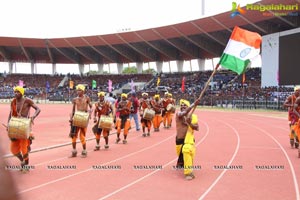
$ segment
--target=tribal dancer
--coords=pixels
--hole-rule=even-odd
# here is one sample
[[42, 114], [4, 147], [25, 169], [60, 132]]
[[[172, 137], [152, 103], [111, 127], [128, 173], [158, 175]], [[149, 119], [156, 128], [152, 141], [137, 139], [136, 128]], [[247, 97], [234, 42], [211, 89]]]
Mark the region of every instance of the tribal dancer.
[[[142, 135], [143, 137], [150, 136], [150, 131], [152, 124], [152, 119], [148, 119], [144, 118], [144, 115], [146, 111], [146, 109], [152, 109], [152, 107], [148, 98], [148, 93], [142, 93], [142, 97], [139, 101], [140, 106], [139, 108], [141, 120], [142, 129], [143, 133]], [[146, 134], [145, 130], [147, 126], [147, 132]]]
[[185, 177], [187, 180], [191, 180], [195, 178], [194, 174], [193, 173], [193, 162], [195, 154], [196, 149], [194, 143], [195, 143], [194, 134], [194, 130], [198, 130], [199, 128], [197, 115], [193, 114], [189, 117], [189, 113], [192, 109], [194, 105], [198, 105], [200, 101], [198, 98], [193, 105], [190, 105], [190, 102], [186, 100], [182, 99], [180, 101], [180, 111], [176, 113], [176, 149], [178, 157], [177, 166], [179, 169], [183, 168]]
[[[12, 100], [10, 113], [8, 119], [8, 125], [12, 117], [19, 118], [30, 118], [31, 120], [31, 124], [33, 124], [34, 120], [39, 114], [41, 111], [39, 107], [34, 103], [32, 99], [25, 97], [24, 96], [25, 89], [23, 87], [17, 86], [14, 89], [15, 98]], [[11, 144], [10, 148], [13, 155], [17, 157], [21, 162], [21, 170], [25, 172], [29, 170], [28, 163], [29, 165], [29, 156], [30, 146], [32, 142], [33, 136], [31, 132], [29, 138], [25, 139], [10, 138], [11, 140]], [[29, 116], [30, 110], [30, 108], [34, 108], [35, 112], [31, 117]]]
[[[296, 134], [295, 131], [295, 127], [298, 122], [299, 118], [295, 112], [294, 111], [294, 105], [297, 98], [299, 97], [300, 93], [300, 86], [296, 86], [294, 89], [294, 93], [289, 96], [288, 96], [283, 105], [286, 108], [288, 108], [288, 119], [290, 128], [290, 132], [289, 136], [290, 140], [290, 144], [292, 148], [298, 148], [299, 146], [299, 139]], [[300, 109], [299, 108], [295, 109], [299, 112]]]
[[116, 121], [117, 132], [117, 136], [116, 143], [119, 143], [121, 139], [120, 138], [121, 130], [124, 129], [124, 133], [123, 134], [124, 138], [123, 140], [123, 144], [126, 144], [127, 142], [127, 136], [129, 131], [130, 125], [130, 121], [129, 117], [131, 110], [131, 100], [130, 102], [127, 98], [127, 94], [123, 93], [121, 95], [121, 100], [118, 104], [116, 111], [116, 112], [120, 112], [119, 118]]
[[174, 98], [173, 98], [171, 93], [168, 93], [168, 95], [170, 103], [169, 106], [171, 104], [172, 105], [172, 109], [168, 111], [170, 114], [169, 121], [170, 119], [169, 124], [170, 128], [172, 126], [172, 122], [173, 116], [176, 111], [175, 103], [176, 105], [175, 100]]
[[[84, 112], [85, 113], [89, 112], [89, 119], [91, 116], [92, 110], [92, 106], [90, 98], [86, 95], [84, 94], [85, 90], [85, 86], [81, 84], [80, 84], [76, 86], [76, 88], [78, 96], [73, 99], [72, 102], [73, 106], [72, 107], [72, 111], [71, 118], [69, 121], [71, 124], [71, 131], [70, 135], [72, 139], [72, 145], [73, 149], [72, 152], [71, 157], [77, 157], [76, 142], [79, 133], [79, 135], [83, 150], [82, 151], [81, 156], [83, 157], [87, 157], [86, 142], [85, 136], [86, 138], [87, 127], [82, 127], [74, 126], [73, 123], [73, 117], [76, 111]], [[89, 106], [90, 110], [87, 110]]]
[[170, 97], [168, 92], [165, 92], [165, 93], [164, 97], [162, 101], [163, 107], [164, 109], [162, 113], [163, 121], [164, 128], [170, 128], [171, 124], [171, 112], [167, 110], [168, 106], [168, 105], [172, 103], [172, 99]]
[[[113, 112], [114, 110], [111, 103], [107, 100], [104, 99], [105, 95], [105, 93], [104, 92], [100, 92], [98, 93], [99, 101], [95, 103], [94, 118], [94, 122], [95, 124], [92, 130], [95, 135], [96, 141], [96, 145], [94, 151], [96, 151], [100, 150], [100, 141], [101, 133], [103, 133], [103, 136], [105, 140], [105, 149], [107, 149], [109, 148], [108, 141], [108, 137], [111, 129], [99, 128], [99, 124], [101, 119], [101, 117], [110, 116], [108, 115], [112, 114], [112, 119], [113, 119], [115, 114]], [[98, 116], [98, 121], [97, 119]]]
[[151, 102], [152, 108], [154, 109], [155, 113], [155, 115], [152, 121], [153, 123], [154, 130], [155, 132], [159, 132], [159, 129], [162, 122], [162, 112], [163, 108], [162, 103], [161, 103], [159, 94], [155, 94], [157, 95], [154, 95], [154, 99]]

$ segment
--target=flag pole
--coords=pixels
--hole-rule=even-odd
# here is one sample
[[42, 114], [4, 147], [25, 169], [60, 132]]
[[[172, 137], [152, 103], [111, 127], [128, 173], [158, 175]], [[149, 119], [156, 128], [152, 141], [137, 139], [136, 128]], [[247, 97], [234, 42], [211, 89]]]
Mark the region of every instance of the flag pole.
[[[209, 84], [211, 81], [213, 77], [217, 71], [220, 65], [219, 66], [219, 62], [214, 69], [212, 73], [206, 83], [198, 98], [199, 99], [201, 100], [203, 96], [209, 85]], [[190, 113], [191, 116], [195, 110], [197, 106], [196, 104], [195, 104], [192, 109]]]
[[243, 110], [245, 106], [245, 90], [244, 83], [242, 83], [242, 106]]

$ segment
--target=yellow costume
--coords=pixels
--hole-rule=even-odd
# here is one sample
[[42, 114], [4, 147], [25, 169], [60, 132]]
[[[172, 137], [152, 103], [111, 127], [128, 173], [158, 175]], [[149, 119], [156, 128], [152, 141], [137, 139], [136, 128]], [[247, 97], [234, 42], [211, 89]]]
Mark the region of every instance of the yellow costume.
[[[187, 175], [192, 173], [193, 171], [193, 162], [195, 154], [196, 149], [194, 145], [195, 142], [194, 137], [194, 131], [189, 125], [188, 128], [184, 141], [184, 144], [182, 144], [176, 145], [177, 156], [178, 155], [179, 157], [181, 153], [183, 154], [184, 166], [184, 174]], [[191, 124], [198, 124], [198, 119], [197, 115], [193, 114], [192, 113]]]

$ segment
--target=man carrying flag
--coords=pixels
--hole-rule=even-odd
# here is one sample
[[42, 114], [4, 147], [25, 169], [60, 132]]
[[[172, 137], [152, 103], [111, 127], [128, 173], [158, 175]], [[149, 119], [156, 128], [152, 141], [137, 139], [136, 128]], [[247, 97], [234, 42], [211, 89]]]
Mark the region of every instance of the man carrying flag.
[[175, 120], [176, 122], [176, 151], [178, 158], [176, 168], [179, 169], [184, 169], [185, 180], [191, 180], [195, 178], [193, 171], [194, 158], [196, 151], [194, 135], [194, 131], [199, 131], [198, 118], [196, 114], [189, 114], [193, 107], [198, 105], [200, 101], [199, 97], [191, 106], [190, 101], [183, 99], [180, 100], [180, 110], [176, 114]]
[[198, 129], [196, 116], [193, 113], [199, 103], [214, 75], [218, 69], [220, 65], [237, 73], [242, 74], [253, 58], [259, 55], [260, 51], [261, 40], [261, 36], [257, 33], [248, 31], [240, 28], [236, 26], [233, 31], [231, 35], [228, 43], [221, 57], [219, 64], [215, 68], [213, 72], [207, 81], [198, 99], [197, 98], [192, 106], [188, 101], [184, 99], [180, 100], [180, 111], [176, 115], [176, 146], [178, 158], [177, 167], [183, 167], [185, 176], [187, 180], [191, 180], [195, 177], [190, 167], [193, 162], [193, 158], [195, 151], [195, 147], [193, 141], [193, 131]]

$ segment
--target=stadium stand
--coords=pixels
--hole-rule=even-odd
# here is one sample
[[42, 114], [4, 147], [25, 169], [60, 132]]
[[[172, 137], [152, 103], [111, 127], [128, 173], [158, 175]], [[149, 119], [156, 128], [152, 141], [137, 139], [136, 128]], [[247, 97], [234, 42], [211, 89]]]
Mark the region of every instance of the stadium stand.
[[[239, 109], [246, 108], [254, 109], [258, 108], [277, 109], [283, 109], [281, 105], [287, 96], [292, 92], [292, 88], [288, 87], [271, 87], [261, 88], [261, 68], [251, 68], [246, 71], [244, 84], [242, 84], [242, 75], [238, 76], [232, 72], [227, 70], [219, 70], [214, 77], [201, 102], [201, 105], [222, 107], [239, 108]], [[36, 100], [61, 101], [67, 102], [77, 94], [74, 89], [69, 89], [69, 81], [65, 82], [64, 87], [57, 87], [64, 77], [63, 75], [15, 74], [1, 75], [0, 99], [9, 99], [13, 97], [13, 87], [18, 84], [18, 80], [24, 80], [24, 85], [26, 88], [26, 95]], [[114, 94], [117, 95], [123, 92], [121, 88], [132, 81], [145, 83], [143, 87], [138, 89], [137, 95], [141, 95], [142, 92], [147, 92], [151, 96], [158, 93], [162, 96], [166, 92], [157, 90], [157, 81], [158, 75], [148, 74], [97, 75], [89, 75], [79, 76], [81, 75], [68, 74], [68, 80], [74, 81], [74, 84], [86, 84], [88, 87], [87, 93], [95, 101], [97, 98], [97, 91], [108, 91], [108, 80], [112, 80], [113, 84]], [[200, 71], [202, 72], [160, 73], [160, 86], [166, 86], [172, 94], [174, 98], [178, 100], [184, 97], [192, 101], [197, 98], [209, 77], [212, 71]], [[183, 77], [185, 77], [185, 90], [181, 91]], [[98, 88], [92, 89], [92, 80], [95, 80]], [[49, 81], [49, 88], [47, 93], [46, 86]]]

